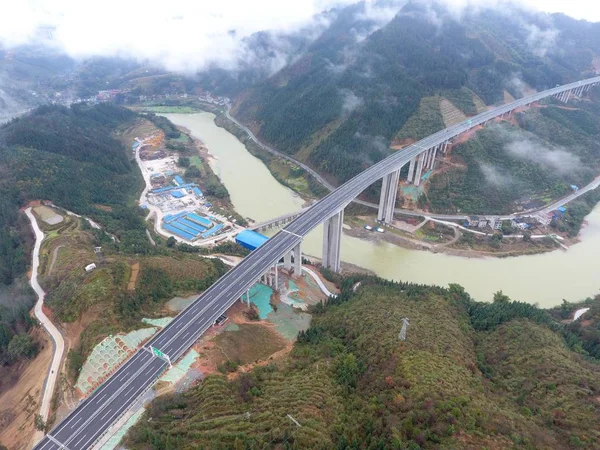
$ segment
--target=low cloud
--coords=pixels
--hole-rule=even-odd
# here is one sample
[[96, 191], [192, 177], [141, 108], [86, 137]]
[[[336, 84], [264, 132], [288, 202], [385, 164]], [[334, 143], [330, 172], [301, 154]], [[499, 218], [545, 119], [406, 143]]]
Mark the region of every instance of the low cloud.
[[340, 92], [343, 101], [342, 106], [342, 115], [347, 116], [351, 114], [355, 110], [360, 107], [364, 104], [364, 100], [356, 95], [350, 90], [346, 89], [342, 89]]
[[534, 24], [523, 24], [524, 27], [527, 32], [526, 43], [532, 53], [539, 57], [545, 57], [549, 52], [555, 48], [555, 45], [559, 35], [559, 31], [553, 28], [543, 29]]
[[[171, 0], [167, 6], [143, 0], [105, 0], [101, 2], [83, 2], [79, 0], [24, 0], [4, 3], [0, 16], [0, 47], [6, 48], [37, 42], [41, 42], [76, 59], [96, 56], [129, 58], [162, 67], [171, 71], [192, 73], [214, 67], [235, 71], [254, 62], [260, 63], [265, 54], [249, 48], [245, 41], [256, 32], [267, 31], [276, 39], [286, 34], [297, 33], [305, 39], [316, 39], [324, 28], [336, 15], [331, 9], [357, 3], [357, 0], [297, 0], [290, 2], [272, 0], [200, 2], [189, 0]], [[355, 40], [363, 40], [372, 32], [389, 22], [406, 0], [366, 0], [356, 14], [359, 19], [370, 21], [373, 25], [355, 29]], [[600, 3], [587, 0], [572, 0], [568, 2], [553, 2], [549, 0], [524, 0], [517, 5], [524, 8], [563, 13], [590, 20], [600, 20]], [[452, 17], [459, 18], [465, 14], [490, 9], [512, 11], [517, 3], [506, 0], [441, 0], [441, 4], [447, 6]], [[526, 42], [535, 54], [543, 56], [552, 49], [558, 35], [554, 29], [528, 24]], [[288, 48], [284, 39], [268, 57], [267, 70], [276, 71], [292, 57], [296, 48]], [[445, 18], [435, 13], [434, 0], [423, 0], [428, 6], [426, 10], [430, 21], [438, 23]]]
[[583, 165], [579, 157], [570, 153], [562, 148], [549, 148], [539, 142], [526, 138], [513, 141], [505, 145], [505, 150], [511, 155], [520, 159], [531, 161], [541, 164], [561, 175], [566, 175], [576, 171], [582, 171]]
[[480, 169], [485, 178], [487, 183], [495, 187], [501, 187], [510, 185], [515, 183], [515, 179], [510, 175], [500, 171], [491, 165], [484, 163], [479, 163]]
[[517, 97], [523, 97], [527, 92], [530, 88], [521, 78], [520, 74], [513, 73], [508, 82], [509, 88], [512, 88], [512, 90]]

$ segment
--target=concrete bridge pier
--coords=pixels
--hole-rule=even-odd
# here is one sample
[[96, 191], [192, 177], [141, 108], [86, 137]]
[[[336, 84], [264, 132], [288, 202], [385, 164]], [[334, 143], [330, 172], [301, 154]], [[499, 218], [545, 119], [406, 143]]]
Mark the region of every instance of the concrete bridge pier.
[[426, 154], [422, 153], [418, 156], [417, 167], [414, 183], [415, 186], [419, 186], [421, 181], [421, 177], [422, 175], [425, 156], [425, 155]]
[[429, 148], [425, 153], [425, 169], [427, 169], [430, 167], [433, 150], [433, 148]]
[[302, 272], [302, 262], [301, 243], [298, 243], [294, 248], [293, 250], [294, 260], [293, 272], [294, 276], [301, 276]]
[[400, 169], [387, 175], [383, 178], [378, 213], [378, 221], [382, 221], [385, 223], [391, 223], [393, 216], [397, 195], [398, 185], [400, 174]]
[[432, 156], [429, 167], [430, 169], [434, 169], [435, 167], [435, 162], [437, 154], [438, 153], [436, 152], [446, 144], [439, 144], [433, 149]]
[[322, 264], [325, 267], [335, 272], [339, 272], [341, 269], [341, 260], [340, 256], [344, 209], [328, 219], [323, 224], [323, 241]]
[[284, 269], [288, 271], [291, 271], [292, 267], [292, 252], [290, 251], [284, 255]]
[[413, 181], [415, 169], [415, 166], [417, 158], [415, 157], [410, 160], [408, 173], [407, 180], [408, 183], [412, 183]]

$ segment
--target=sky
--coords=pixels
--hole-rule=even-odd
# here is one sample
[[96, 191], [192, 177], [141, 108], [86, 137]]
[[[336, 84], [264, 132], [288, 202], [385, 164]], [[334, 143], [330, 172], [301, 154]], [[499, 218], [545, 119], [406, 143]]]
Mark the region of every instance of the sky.
[[[73, 57], [106, 56], [119, 56], [154, 62], [170, 70], [185, 72], [201, 70], [212, 64], [228, 69], [235, 69], [237, 61], [244, 56], [243, 38], [263, 29], [279, 32], [293, 31], [306, 27], [316, 30], [326, 25], [326, 19], [314, 20], [315, 15], [334, 6], [352, 3], [357, 0], [220, 0], [211, 2], [195, 0], [106, 0], [90, 2], [79, 0], [0, 0], [2, 4], [0, 18], [0, 44], [9, 47], [30, 42], [36, 35], [37, 27], [45, 25], [55, 27], [53, 44]], [[562, 12], [575, 18], [600, 22], [600, 0], [515, 0], [520, 5], [547, 12]], [[441, 0], [451, 5], [458, 15], [468, 7], [501, 7], [506, 0]], [[388, 9], [377, 8], [373, 0], [367, 0], [372, 15], [382, 21], [391, 19]]]

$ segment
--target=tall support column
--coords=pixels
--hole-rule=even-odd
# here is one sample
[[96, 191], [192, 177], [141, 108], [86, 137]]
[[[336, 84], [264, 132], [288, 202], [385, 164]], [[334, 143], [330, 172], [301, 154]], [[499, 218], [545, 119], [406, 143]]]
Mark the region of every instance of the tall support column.
[[279, 284], [278, 281], [278, 266], [279, 265], [275, 264], [275, 285], [274, 287], [277, 292]]
[[417, 169], [416, 171], [414, 184], [415, 186], [419, 186], [420, 185], [423, 168], [424, 162], [424, 153], [421, 153], [418, 158], [417, 165]]
[[392, 223], [394, 215], [394, 211], [397, 198], [398, 185], [399, 181], [400, 173], [400, 169], [390, 174], [390, 180], [388, 190], [388, 196], [385, 214], [383, 219], [386, 224]]
[[411, 183], [413, 182], [415, 167], [416, 161], [416, 157], [410, 160], [409, 167], [407, 180], [410, 184]]
[[322, 256], [323, 266], [335, 272], [339, 272], [341, 268], [341, 260], [340, 256], [343, 221], [344, 210], [341, 211], [324, 222], [323, 239], [323, 254]]
[[437, 146], [436, 146], [434, 150], [430, 167], [432, 169], [436, 168], [435, 167], [435, 163], [437, 152], [441, 147], [445, 145], [446, 144], [441, 144]]
[[294, 249], [293, 248], [294, 256], [294, 275], [297, 276], [301, 276], [302, 258], [301, 247], [301, 243], [298, 243]]
[[388, 195], [390, 184], [390, 175], [385, 175], [382, 180], [382, 185], [378, 213], [378, 221], [382, 221], [385, 215], [385, 211], [387, 203]]
[[427, 169], [430, 167], [432, 151], [433, 151], [433, 148], [431, 148], [426, 151], [425, 160], [425, 169]]
[[566, 103], [567, 101], [567, 104], [570, 99], [572, 92], [570, 89], [567, 93]]
[[443, 152], [445, 154], [446, 154], [448, 145], [449, 145], [449, 141], [447, 141], [444, 143]]
[[398, 185], [400, 173], [400, 169], [383, 177], [378, 213], [378, 221], [383, 221], [388, 224], [392, 221], [397, 195]]
[[292, 267], [292, 252], [290, 251], [284, 255], [284, 269], [288, 271], [290, 271]]
[[430, 149], [430, 156], [427, 168], [430, 169], [433, 167], [435, 156], [435, 154], [441, 144], [440, 143], [431, 149]]

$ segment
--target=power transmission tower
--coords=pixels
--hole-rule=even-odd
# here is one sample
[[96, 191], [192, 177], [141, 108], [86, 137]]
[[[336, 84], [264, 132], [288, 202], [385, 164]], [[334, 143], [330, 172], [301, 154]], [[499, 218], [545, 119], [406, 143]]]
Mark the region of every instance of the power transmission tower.
[[409, 319], [407, 318], [403, 318], [402, 321], [403, 324], [400, 332], [399, 339], [403, 341], [407, 340], [406, 339], [406, 336], [407, 328], [409, 325]]

